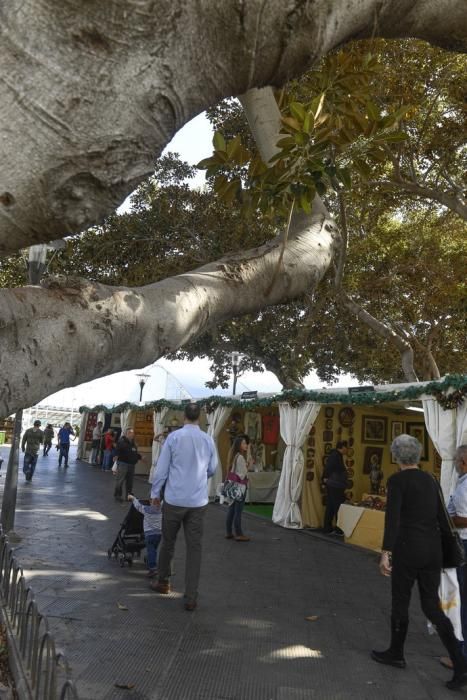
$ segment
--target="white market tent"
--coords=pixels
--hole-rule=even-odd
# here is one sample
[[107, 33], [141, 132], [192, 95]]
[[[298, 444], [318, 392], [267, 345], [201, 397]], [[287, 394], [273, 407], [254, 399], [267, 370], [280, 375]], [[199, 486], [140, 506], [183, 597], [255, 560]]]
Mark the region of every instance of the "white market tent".
[[[467, 442], [467, 376], [449, 375], [436, 381], [407, 384], [377, 385], [373, 387], [360, 387], [347, 390], [341, 388], [316, 391], [286, 391], [279, 394], [259, 395], [249, 399], [213, 396], [199, 400], [209, 417], [207, 430], [216, 442], [233, 408], [248, 406], [278, 406], [280, 418], [280, 434], [286, 445], [272, 520], [277, 524], [287, 528], [302, 528], [302, 520], [299, 503], [303, 481], [304, 465], [303, 446], [322, 406], [331, 403], [353, 404], [372, 406], [383, 404], [396, 406], [421, 401], [426, 428], [433, 443], [442, 460], [441, 469], [441, 487], [446, 498], [453, 490], [456, 479], [453, 458], [456, 447]], [[153, 410], [154, 431], [156, 435], [163, 428], [165, 416], [169, 408], [183, 409], [183, 403], [162, 400], [142, 405], [125, 404], [112, 408], [100, 405], [92, 409], [85, 407], [79, 409], [83, 413], [78, 451], [78, 457], [82, 456], [86, 416], [89, 411], [97, 412], [99, 420], [103, 419], [105, 413], [119, 413], [122, 430], [128, 425], [132, 410]], [[222, 469], [220, 464], [211, 481], [209, 494], [213, 496], [218, 485], [222, 480]], [[157, 461], [160, 443], [154, 443], [152, 455], [153, 469]]]

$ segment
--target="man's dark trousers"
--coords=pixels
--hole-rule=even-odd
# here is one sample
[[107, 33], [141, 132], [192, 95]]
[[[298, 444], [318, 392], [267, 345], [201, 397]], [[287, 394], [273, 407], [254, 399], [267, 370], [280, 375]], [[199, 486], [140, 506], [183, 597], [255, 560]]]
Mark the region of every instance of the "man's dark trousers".
[[330, 532], [333, 528], [333, 521], [335, 517], [337, 525], [337, 515], [340, 505], [345, 502], [345, 488], [336, 488], [327, 486], [326, 490], [327, 494], [327, 498], [324, 522], [324, 532]]
[[176, 539], [180, 528], [183, 523], [186, 548], [185, 577], [185, 596], [188, 602], [197, 602], [198, 586], [201, 566], [202, 540], [205, 514], [207, 509], [207, 505], [199, 507], [184, 507], [172, 505], [165, 501], [162, 510], [162, 540], [159, 553], [158, 564], [158, 582], [168, 582], [171, 572], [172, 559], [174, 555]]

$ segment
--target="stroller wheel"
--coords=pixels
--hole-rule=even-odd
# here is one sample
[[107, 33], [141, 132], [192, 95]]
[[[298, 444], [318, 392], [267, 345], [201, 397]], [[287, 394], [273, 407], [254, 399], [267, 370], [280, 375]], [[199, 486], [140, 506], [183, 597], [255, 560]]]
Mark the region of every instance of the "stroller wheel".
[[118, 557], [120, 565], [123, 568], [125, 564], [125, 556], [123, 554], [119, 554]]

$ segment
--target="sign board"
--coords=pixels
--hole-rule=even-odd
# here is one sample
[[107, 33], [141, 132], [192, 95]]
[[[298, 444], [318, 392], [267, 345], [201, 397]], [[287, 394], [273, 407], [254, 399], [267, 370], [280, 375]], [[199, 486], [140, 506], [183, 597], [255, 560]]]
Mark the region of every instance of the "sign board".
[[253, 399], [257, 398], [258, 391], [246, 391], [241, 394], [241, 399]]
[[370, 386], [364, 386], [352, 387], [348, 388], [349, 395], [350, 394], [357, 393], [361, 393], [375, 391], [374, 386], [368, 385]]

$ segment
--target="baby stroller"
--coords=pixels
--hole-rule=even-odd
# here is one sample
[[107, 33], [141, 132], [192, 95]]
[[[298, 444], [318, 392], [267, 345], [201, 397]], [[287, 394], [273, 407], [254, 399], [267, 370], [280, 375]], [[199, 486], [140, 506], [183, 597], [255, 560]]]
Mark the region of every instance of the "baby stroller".
[[[131, 504], [117, 535], [112, 547], [108, 549], [108, 558], [114, 557], [119, 560], [120, 566], [124, 567], [125, 563], [132, 567], [134, 557], [141, 557], [141, 552], [145, 547], [145, 542], [143, 526], [143, 515], [134, 508]], [[138, 499], [144, 505], [149, 505], [149, 500]]]

